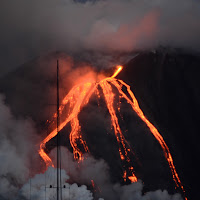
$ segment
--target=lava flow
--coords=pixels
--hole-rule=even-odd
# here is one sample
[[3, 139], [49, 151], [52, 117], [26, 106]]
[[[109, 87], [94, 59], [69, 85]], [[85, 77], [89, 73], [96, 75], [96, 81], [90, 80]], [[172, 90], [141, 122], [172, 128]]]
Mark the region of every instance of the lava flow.
[[[131, 160], [134, 155], [127, 141], [124, 136], [120, 127], [117, 115], [114, 104], [115, 98], [115, 94], [113, 91], [114, 87], [117, 91], [120, 99], [125, 99], [126, 101], [148, 127], [153, 135], [157, 140], [163, 149], [164, 155], [170, 167], [173, 179], [177, 187], [181, 188], [185, 196], [185, 192], [177, 172], [173, 163], [172, 156], [166, 143], [161, 135], [151, 122], [146, 118], [143, 112], [140, 108], [137, 100], [130, 88], [130, 86], [121, 80], [115, 78], [119, 74], [123, 67], [121, 66], [117, 66], [117, 69], [114, 74], [110, 77], [105, 78], [97, 83], [93, 82], [89, 82], [80, 84], [73, 87], [70, 91], [64, 98], [59, 109], [61, 115], [66, 106], [68, 106], [68, 110], [67, 117], [60, 123], [59, 128], [54, 130], [41, 142], [40, 147], [39, 153], [45, 162], [47, 167], [50, 166], [54, 166], [51, 159], [44, 150], [47, 142], [57, 135], [58, 131], [61, 131], [69, 122], [71, 126], [70, 139], [70, 143], [73, 149], [74, 157], [77, 160], [83, 160], [83, 152], [89, 152], [89, 150], [86, 141], [84, 141], [81, 132], [81, 127], [79, 121], [78, 116], [82, 108], [87, 105], [92, 95], [95, 94], [100, 98], [102, 92], [108, 110], [111, 118], [111, 122], [114, 132], [119, 148], [119, 156], [122, 162], [123, 167], [124, 171], [123, 174], [123, 178], [125, 182], [129, 179], [129, 181], [133, 182], [137, 182], [137, 179]], [[120, 111], [120, 107], [118, 107], [118, 111]], [[56, 117], [56, 114], [53, 116]]]

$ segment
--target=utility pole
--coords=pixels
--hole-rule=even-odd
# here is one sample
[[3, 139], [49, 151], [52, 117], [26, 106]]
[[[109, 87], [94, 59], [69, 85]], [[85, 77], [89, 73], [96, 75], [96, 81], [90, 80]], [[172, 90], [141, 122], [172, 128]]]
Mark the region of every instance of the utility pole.
[[62, 194], [61, 177], [61, 155], [60, 144], [60, 140], [59, 123], [60, 123], [59, 120], [60, 115], [59, 114], [59, 109], [60, 105], [59, 100], [59, 62], [57, 59], [57, 200], [62, 200]]

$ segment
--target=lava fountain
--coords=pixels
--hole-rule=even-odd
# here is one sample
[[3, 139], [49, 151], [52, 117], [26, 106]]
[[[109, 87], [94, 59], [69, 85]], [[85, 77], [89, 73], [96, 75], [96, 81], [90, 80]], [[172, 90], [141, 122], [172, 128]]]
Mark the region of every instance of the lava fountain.
[[[125, 138], [120, 127], [115, 107], [114, 106], [115, 94], [113, 91], [114, 87], [117, 91], [120, 99], [125, 99], [132, 109], [148, 127], [153, 135], [159, 143], [162, 148], [165, 157], [169, 165], [172, 175], [172, 177], [177, 187], [182, 189], [185, 197], [185, 191], [179, 177], [177, 172], [173, 163], [173, 159], [168, 147], [163, 138], [156, 128], [145, 116], [139, 105], [137, 100], [130, 88], [130, 86], [123, 81], [115, 78], [120, 72], [124, 68], [118, 65], [116, 70], [112, 76], [103, 79], [98, 82], [88, 82], [79, 84], [74, 86], [64, 98], [59, 109], [59, 113], [62, 114], [65, 107], [68, 106], [68, 112], [66, 117], [60, 124], [57, 129], [55, 129], [41, 142], [39, 152], [40, 155], [45, 162], [47, 167], [51, 166], [55, 167], [51, 159], [44, 150], [47, 142], [49, 142], [52, 138], [56, 136], [58, 132], [62, 130], [69, 122], [71, 126], [70, 139], [70, 143], [73, 149], [74, 159], [79, 161], [84, 159], [83, 153], [90, 152], [86, 142], [83, 138], [81, 132], [81, 128], [78, 117], [80, 112], [83, 107], [87, 105], [92, 95], [97, 95], [98, 98], [102, 98], [100, 94], [102, 93], [105, 102], [111, 118], [111, 122], [118, 145], [119, 155], [123, 165], [123, 178], [125, 182], [128, 180], [132, 182], [137, 182], [137, 178], [135, 174], [134, 168], [131, 163], [131, 160], [134, 154], [128, 142]], [[120, 103], [118, 109], [116, 110], [120, 111]], [[54, 119], [57, 115], [55, 112]]]

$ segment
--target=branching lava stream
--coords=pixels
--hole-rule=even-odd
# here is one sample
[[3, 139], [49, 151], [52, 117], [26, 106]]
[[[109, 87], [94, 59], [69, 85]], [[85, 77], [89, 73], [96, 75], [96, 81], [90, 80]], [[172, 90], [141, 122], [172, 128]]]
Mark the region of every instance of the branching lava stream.
[[[92, 95], [97, 94], [98, 98], [101, 98], [100, 93], [100, 88], [103, 93], [104, 99], [111, 118], [111, 122], [114, 132], [119, 148], [119, 155], [121, 160], [123, 164], [123, 178], [126, 183], [128, 178], [130, 182], [137, 182], [137, 178], [133, 167], [131, 164], [131, 160], [134, 155], [127, 141], [124, 136], [120, 127], [114, 106], [115, 94], [113, 91], [113, 88], [117, 89], [118, 93], [121, 98], [125, 99], [132, 109], [148, 127], [153, 135], [159, 143], [163, 149], [164, 155], [169, 165], [172, 175], [174, 181], [177, 187], [181, 188], [185, 197], [185, 191], [179, 177], [177, 172], [173, 163], [173, 159], [168, 147], [163, 138], [156, 128], [145, 116], [143, 112], [140, 108], [137, 100], [130, 88], [130, 86], [123, 81], [115, 78], [119, 74], [123, 67], [121, 66], [117, 66], [117, 70], [115, 72], [111, 77], [105, 78], [97, 83], [93, 82], [88, 82], [84, 83], [74, 86], [64, 98], [59, 109], [59, 112], [62, 113], [64, 109], [68, 104], [69, 110], [66, 118], [59, 124], [58, 131], [61, 131], [69, 122], [71, 126], [70, 139], [70, 143], [73, 149], [74, 157], [77, 160], [83, 160], [83, 153], [80, 149], [85, 149], [85, 152], [89, 152], [88, 145], [87, 147], [86, 141], [83, 140], [81, 132], [81, 127], [79, 121], [78, 116], [84, 106], [87, 105]], [[47, 142], [57, 135], [57, 128], [55, 129], [41, 142], [40, 147], [39, 153], [42, 158], [45, 162], [47, 167], [51, 166], [55, 167], [51, 159], [44, 150]], [[121, 89], [125, 87], [126, 93]], [[57, 115], [55, 113], [54, 117]]]

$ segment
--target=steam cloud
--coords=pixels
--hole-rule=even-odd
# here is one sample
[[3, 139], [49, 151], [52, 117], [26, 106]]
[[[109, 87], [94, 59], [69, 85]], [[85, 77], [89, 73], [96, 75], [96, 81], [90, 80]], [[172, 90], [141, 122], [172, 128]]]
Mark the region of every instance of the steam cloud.
[[[56, 188], [52, 188], [56, 186], [56, 169], [49, 167], [45, 174], [38, 174], [31, 180], [31, 184], [32, 188], [30, 191], [30, 181], [23, 186], [20, 191], [20, 198], [24, 198], [26, 199], [30, 198], [35, 200], [46, 199], [44, 198], [51, 200], [56, 198]], [[126, 186], [114, 185], [113, 190], [116, 194], [114, 199], [127, 200], [182, 200], [180, 194], [171, 195], [170, 196], [166, 190], [164, 191], [158, 190], [153, 192], [149, 192], [142, 196], [142, 192], [143, 186], [140, 180], [139, 182]], [[79, 186], [75, 183], [71, 185], [65, 182], [69, 179], [69, 177], [64, 170], [61, 170], [63, 187], [64, 186], [66, 187], [62, 189], [62, 199], [65, 200], [69, 199], [74, 200], [94, 200], [93, 195], [91, 191], [89, 191], [85, 185]], [[49, 186], [45, 186], [44, 182], [45, 178], [48, 183], [53, 183], [51, 189]], [[99, 198], [99, 200], [103, 200], [103, 198]], [[108, 199], [113, 199], [112, 197]]]
[[[35, 154], [36, 148], [35, 144], [37, 143], [37, 137], [35, 129], [31, 120], [27, 119], [15, 119], [12, 115], [9, 108], [4, 104], [2, 95], [0, 95], [0, 161], [1, 165], [0, 176], [0, 198], [12, 199], [17, 193], [20, 185], [24, 184], [29, 177], [30, 173], [29, 169], [32, 167], [30, 166], [31, 160], [29, 159], [37, 160], [37, 155]], [[32, 165], [33, 169], [35, 166], [33, 163]]]
[[[143, 186], [142, 181], [139, 180], [137, 183], [133, 183], [129, 185], [122, 186], [119, 184], [115, 184], [113, 185], [110, 181], [108, 173], [107, 174], [108, 167], [104, 161], [102, 160], [97, 161], [92, 157], [88, 155], [86, 160], [78, 165], [77, 166], [77, 162], [73, 161], [73, 155], [66, 148], [62, 148], [62, 155], [64, 159], [62, 161], [63, 168], [61, 172], [62, 181], [62, 194], [63, 200], [71, 199], [72, 200], [91, 200], [96, 199], [103, 200], [103, 198], [107, 199], [124, 200], [182, 200], [181, 195], [179, 194], [170, 195], [166, 190], [163, 191], [159, 190], [142, 194]], [[55, 199], [56, 195], [56, 169], [49, 167], [45, 173], [36, 175], [23, 186], [19, 192], [19, 198], [23, 198], [28, 199], [31, 195], [31, 199], [38, 200], [46, 197], [46, 199]], [[94, 197], [92, 192], [84, 185], [81, 183], [85, 183], [87, 185], [91, 185], [91, 179], [92, 177], [97, 188], [94, 188], [95, 192]], [[54, 150], [50, 153], [53, 158], [56, 154], [56, 151]], [[76, 183], [70, 184], [66, 182], [70, 180], [73, 182], [78, 181]], [[78, 186], [77, 183], [81, 184], [81, 186]], [[66, 174], [70, 173], [70, 177]], [[99, 199], [99, 196], [104, 197]], [[52, 188], [49, 187], [51, 183]], [[31, 184], [31, 191], [30, 188], [30, 182]]]
[[[27, 200], [31, 195], [31, 197], [33, 196], [34, 197], [30, 199], [38, 200], [43, 199], [47, 199], [51, 200], [56, 199], [56, 176], [57, 172], [55, 168], [49, 167], [45, 174], [38, 174], [32, 179], [31, 180], [31, 192], [30, 189], [30, 182], [26, 183], [22, 188], [20, 191], [20, 195], [21, 197], [25, 197]], [[61, 181], [63, 186], [65, 185], [65, 188], [62, 189], [62, 196], [63, 200], [71, 199], [72, 200], [78, 200], [76, 199], [83, 200], [91, 200], [94, 198], [93, 197], [92, 193], [88, 190], [87, 191], [87, 187], [83, 185], [79, 187], [79, 186], [75, 183], [71, 185], [67, 183], [65, 183], [69, 178], [69, 177], [63, 169], [61, 172], [61, 177], [62, 177]], [[52, 188], [50, 188], [50, 185], [45, 185], [45, 181], [46, 179], [46, 182], [52, 185]]]
[[12, 2], [6, 0], [2, 0], [0, 8], [1, 30], [0, 45], [1, 43], [0, 55], [2, 72], [5, 72], [14, 67], [34, 57], [50, 51], [61, 50], [71, 52], [81, 52], [88, 50], [109, 53], [117, 51], [122, 52], [129, 52], [134, 50], [152, 48], [162, 45], [187, 48], [199, 50], [200, 46], [199, 36], [200, 34], [200, 27], [199, 23], [200, 15], [200, 8], [198, 0], [177, 0], [176, 3], [171, 0], [110, 0], [87, 1], [86, 3], [78, 3], [78, 1], [66, 0], [62, 0], [58, 1], [54, 0], [38, 0], [32, 1], [20, 0]]
[[[46, 199], [54, 199], [56, 192], [56, 188], [49, 188], [50, 184], [54, 187], [56, 186], [56, 169], [49, 167], [45, 173], [38, 173], [37, 170], [32, 171], [32, 177], [30, 181], [30, 169], [35, 168], [41, 168], [37, 153], [36, 145], [38, 142], [38, 138], [33, 123], [28, 119], [15, 119], [9, 109], [4, 103], [4, 99], [2, 95], [0, 97], [0, 155], [1, 168], [0, 175], [0, 199], [29, 199], [31, 195], [31, 199], [38, 200], [46, 196]], [[62, 185], [66, 187], [63, 190], [63, 199], [82, 200], [80, 199], [88, 200], [97, 199], [102, 200], [102, 198], [108, 199], [131, 200], [182, 200], [180, 194], [170, 195], [165, 191], [158, 190], [153, 192], [149, 192], [143, 195], [142, 193], [143, 185], [141, 181], [129, 185], [123, 186], [117, 184], [113, 185], [110, 180], [108, 169], [108, 165], [102, 160], [96, 160], [91, 156], [88, 155], [86, 160], [78, 165], [73, 159], [73, 154], [63, 147], [61, 149], [63, 159], [62, 160]], [[92, 189], [91, 184], [91, 180], [93, 180], [95, 184], [95, 188], [92, 190], [96, 190], [95, 197], [93, 194], [88, 188]], [[55, 149], [51, 151], [50, 155], [55, 162], [56, 156], [56, 152]], [[69, 180], [72, 184], [68, 183]]]

